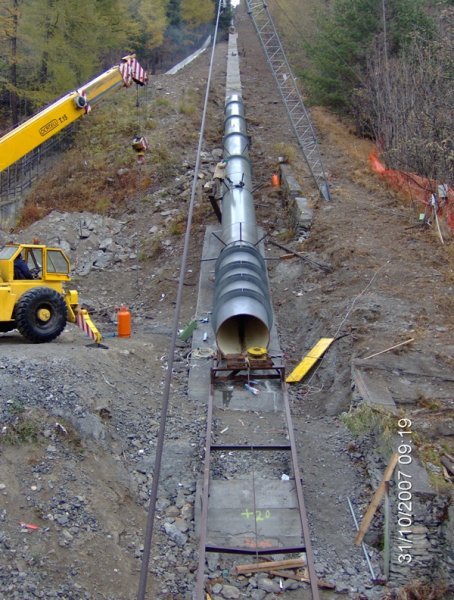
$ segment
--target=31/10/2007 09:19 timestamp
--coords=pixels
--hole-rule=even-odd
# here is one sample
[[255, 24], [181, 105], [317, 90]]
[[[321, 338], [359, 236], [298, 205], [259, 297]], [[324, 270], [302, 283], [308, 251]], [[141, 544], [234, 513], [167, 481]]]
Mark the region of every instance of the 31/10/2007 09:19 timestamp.
[[412, 460], [411, 427], [412, 423], [410, 419], [406, 418], [401, 418], [398, 422], [398, 433], [401, 438], [402, 443], [397, 447], [398, 457], [398, 469], [397, 473], [398, 487], [398, 531], [399, 553], [397, 559], [400, 564], [410, 564], [412, 560], [412, 540], [407, 537], [411, 534], [411, 527], [413, 523], [412, 482], [412, 477], [407, 466], [411, 464]]

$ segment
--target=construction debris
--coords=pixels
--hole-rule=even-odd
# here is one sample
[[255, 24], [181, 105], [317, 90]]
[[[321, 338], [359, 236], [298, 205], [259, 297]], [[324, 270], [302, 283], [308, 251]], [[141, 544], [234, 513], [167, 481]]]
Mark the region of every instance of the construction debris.
[[273, 240], [269, 239], [268, 240], [269, 243], [279, 248], [287, 253], [299, 258], [311, 265], [327, 273], [331, 272], [332, 268], [328, 265], [315, 261], [307, 256], [301, 253], [295, 251]]
[[442, 464], [451, 476], [454, 475], [454, 462], [453, 458], [446, 454], [445, 454], [441, 456], [440, 460]]
[[352, 366], [352, 375], [355, 385], [357, 391], [363, 399], [364, 403], [372, 407], [378, 407], [392, 413], [396, 412], [396, 405], [383, 377], [376, 373], [370, 374], [360, 367], [357, 361]]
[[234, 570], [237, 575], [241, 574], [261, 572], [269, 572], [272, 570], [283, 568], [288, 568], [286, 569], [305, 567], [306, 563], [305, 559], [301, 558], [297, 559], [291, 559], [276, 561], [267, 561], [258, 563], [254, 563], [241, 565], [236, 565]]
[[[308, 576], [307, 569], [305, 569], [303, 573], [283, 571], [269, 571], [270, 575], [272, 575], [276, 577], [280, 577], [294, 580], [306, 583], [310, 583]], [[333, 584], [324, 580], [318, 579], [317, 582], [318, 587], [322, 589], [335, 589], [336, 586]]]
[[395, 452], [391, 457], [391, 458], [380, 483], [362, 520], [357, 534], [354, 541], [356, 545], [360, 545], [367, 531], [378, 506], [386, 489], [386, 485], [390, 480], [398, 461], [399, 455]]
[[387, 348], [381, 351], [374, 353], [363, 358], [362, 360], [366, 360], [371, 358], [382, 354], [408, 344], [414, 341], [415, 338], [410, 338], [410, 339]]

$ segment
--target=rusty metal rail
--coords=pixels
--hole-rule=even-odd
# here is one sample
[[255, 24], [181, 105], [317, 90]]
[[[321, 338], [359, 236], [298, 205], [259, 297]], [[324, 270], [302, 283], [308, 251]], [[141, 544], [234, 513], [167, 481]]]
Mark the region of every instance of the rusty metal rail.
[[[316, 575], [308, 521], [303, 494], [301, 474], [285, 378], [285, 368], [277, 356], [267, 363], [263, 369], [251, 369], [249, 364], [240, 364], [241, 362], [215, 358], [211, 368], [211, 382], [208, 399], [203, 477], [198, 495], [200, 503], [199, 528], [199, 557], [196, 587], [196, 600], [202, 600], [206, 597], [205, 586], [205, 565], [207, 553], [212, 552], [229, 555], [233, 554], [258, 556], [279, 554], [288, 555], [304, 552], [313, 600], [319, 600], [318, 580]], [[217, 452], [228, 453], [229, 457], [234, 456], [238, 453], [252, 452], [255, 457], [267, 456], [274, 452], [280, 453], [291, 466], [290, 482], [293, 496], [296, 500], [293, 512], [299, 521], [299, 531], [291, 538], [293, 543], [285, 544], [286, 538], [281, 539], [281, 543], [274, 544], [264, 542], [276, 540], [275, 522], [273, 532], [267, 535], [265, 523], [260, 523], [262, 529], [259, 537], [257, 528], [258, 514], [271, 512], [260, 505], [260, 497], [263, 505], [264, 492], [259, 490], [259, 485], [269, 485], [269, 489], [277, 489], [281, 483], [274, 480], [257, 479], [252, 471], [242, 473], [242, 479], [236, 481], [240, 486], [235, 488], [235, 480], [213, 480], [213, 463]], [[223, 386], [230, 385], [230, 397], [234, 395], [233, 388], [240, 389], [252, 381], [256, 381], [256, 385], [269, 386], [272, 381], [282, 402], [279, 402], [279, 410], [274, 412], [285, 424], [284, 432], [286, 441], [282, 443], [270, 443], [268, 439], [256, 440], [250, 443], [241, 440], [222, 443], [217, 439], [223, 431], [218, 431], [216, 409], [222, 417], [235, 419], [236, 409], [229, 406], [216, 406], [216, 400]], [[210, 520], [213, 520], [213, 496], [219, 498], [219, 494], [212, 493], [218, 481], [228, 488], [232, 484], [231, 491], [225, 495], [233, 494], [232, 505], [236, 505], [238, 495], [246, 495], [242, 484], [253, 483], [253, 514], [255, 533], [254, 543], [243, 544], [240, 533], [235, 540], [235, 532], [229, 537], [235, 543], [215, 543], [210, 538]], [[246, 420], [247, 408], [241, 410], [242, 420]], [[282, 511], [283, 519], [293, 511], [288, 510]], [[255, 405], [249, 412], [259, 414]], [[268, 521], [271, 526], [273, 520], [271, 514]], [[235, 522], [229, 525], [235, 530]]]

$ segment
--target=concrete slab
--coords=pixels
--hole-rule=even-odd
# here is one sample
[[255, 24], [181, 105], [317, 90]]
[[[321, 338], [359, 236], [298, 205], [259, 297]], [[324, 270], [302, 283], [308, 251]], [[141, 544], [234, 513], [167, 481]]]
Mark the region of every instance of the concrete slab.
[[280, 164], [280, 170], [281, 182], [287, 196], [288, 197], [293, 199], [297, 197], [301, 197], [303, 192], [299, 183], [296, 179], [290, 166], [286, 164]]
[[221, 445], [236, 445], [240, 444], [261, 445], [267, 444], [284, 446], [288, 444], [287, 430], [283, 413], [271, 412], [264, 413], [256, 411], [251, 412], [231, 410], [218, 410], [216, 413], [216, 427], [214, 435], [213, 443]]
[[[412, 486], [411, 491], [413, 496], [429, 499], [436, 496], [437, 492], [430, 482], [427, 470], [421, 465], [417, 458], [413, 457], [411, 463], [407, 465], [399, 464], [395, 470], [393, 478], [397, 485], [399, 475], [399, 471], [407, 476], [411, 477]], [[394, 447], [396, 448], [402, 443], [402, 439], [395, 435], [394, 442]], [[406, 443], [411, 443], [407, 441]]]
[[253, 506], [255, 501], [256, 509], [271, 510], [280, 508], [291, 509], [297, 507], [297, 501], [294, 481], [283, 481], [279, 479], [271, 480], [255, 477], [254, 480], [250, 476], [248, 479], [232, 480], [214, 480], [210, 486], [210, 503], [219, 510], [224, 509], [239, 509], [244, 510]]
[[226, 99], [230, 97], [233, 94], [242, 94], [242, 89], [240, 75], [239, 61], [237, 45], [238, 34], [229, 34], [228, 51], [226, 84]]
[[[210, 506], [208, 512], [208, 544], [228, 548], [259, 549], [298, 547], [303, 545], [303, 539], [299, 517], [294, 483], [290, 481], [256, 479], [255, 481], [245, 480], [212, 481], [210, 487]], [[200, 503], [197, 509], [200, 513]], [[199, 517], [195, 521], [199, 524]]]
[[[249, 390], [244, 388], [243, 384], [236, 382], [232, 382], [232, 385], [222, 384], [216, 387], [214, 397], [214, 405], [218, 407], [229, 408], [233, 410], [272, 412], [283, 411], [283, 400], [281, 387], [279, 381], [267, 380], [252, 380], [249, 385], [259, 393], [255, 394]], [[231, 395], [229, 400], [229, 393]]]
[[358, 392], [361, 396], [366, 404], [383, 408], [391, 412], [396, 413], [397, 411], [395, 403], [389, 390], [382, 376], [376, 373], [368, 373], [365, 369], [360, 367], [356, 361], [352, 366], [352, 375]]
[[216, 346], [214, 333], [211, 323], [211, 317], [213, 305], [214, 287], [214, 276], [215, 262], [223, 246], [213, 233], [221, 234], [219, 227], [209, 226], [206, 230], [204, 240], [201, 263], [197, 304], [195, 317], [199, 324], [192, 337], [192, 350], [189, 374], [189, 394], [193, 400], [207, 402], [210, 384], [211, 357], [216, 353]]
[[300, 227], [304, 229], [311, 229], [314, 214], [314, 210], [310, 205], [308, 199], [301, 197], [296, 197], [295, 200], [296, 222], [297, 227]]

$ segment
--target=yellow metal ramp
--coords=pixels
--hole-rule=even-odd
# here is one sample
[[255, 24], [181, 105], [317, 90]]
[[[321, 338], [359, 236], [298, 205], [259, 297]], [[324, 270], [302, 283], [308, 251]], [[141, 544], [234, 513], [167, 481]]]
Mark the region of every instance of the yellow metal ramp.
[[327, 350], [334, 340], [334, 338], [321, 338], [313, 348], [309, 351], [298, 365], [294, 369], [286, 379], [287, 383], [299, 382], [304, 377]]

